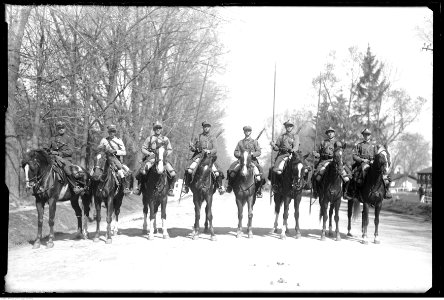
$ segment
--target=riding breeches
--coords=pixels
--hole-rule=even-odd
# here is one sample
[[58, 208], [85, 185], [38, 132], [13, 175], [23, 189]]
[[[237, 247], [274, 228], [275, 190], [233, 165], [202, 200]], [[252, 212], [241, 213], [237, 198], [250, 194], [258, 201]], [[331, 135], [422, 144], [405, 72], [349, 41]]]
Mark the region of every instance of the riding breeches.
[[[141, 162], [140, 166], [136, 174], [136, 178], [137, 178], [141, 175], [139, 174], [145, 175], [148, 171], [155, 163], [155, 158], [153, 157], [149, 158], [145, 159], [147, 160]], [[176, 173], [170, 162], [166, 161], [165, 164], [164, 162], [165, 168], [169, 175], [172, 177], [176, 176]]]
[[278, 174], [282, 174], [282, 173], [285, 163], [289, 158], [290, 154], [286, 153], [287, 154], [279, 155], [277, 156], [275, 161], [273, 171], [277, 173]]
[[[187, 172], [190, 174], [192, 174], [194, 170], [197, 166], [201, 160], [201, 157], [199, 156], [195, 156], [191, 164], [187, 169]], [[213, 163], [212, 166], [212, 171], [216, 176], [216, 177], [220, 174], [221, 174], [218, 169], [215, 163]]]
[[[258, 164], [258, 162], [253, 160], [251, 163], [253, 166], [253, 173], [255, 176], [257, 180], [261, 180], [261, 179], [263, 176], [263, 171], [262, 167]], [[230, 177], [234, 177], [235, 175], [239, 170], [241, 165], [240, 164], [239, 159], [231, 164], [228, 170], [228, 174], [230, 174]]]

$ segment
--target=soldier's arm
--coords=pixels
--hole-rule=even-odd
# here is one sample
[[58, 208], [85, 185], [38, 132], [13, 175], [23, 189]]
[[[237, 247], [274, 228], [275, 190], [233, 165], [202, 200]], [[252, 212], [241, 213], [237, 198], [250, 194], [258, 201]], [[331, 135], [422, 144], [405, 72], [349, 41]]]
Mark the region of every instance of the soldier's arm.
[[362, 161], [361, 157], [359, 155], [359, 144], [356, 144], [353, 150], [352, 155], [353, 153], [352, 157], [355, 162], [361, 163]]
[[102, 150], [106, 150], [107, 148], [106, 143], [107, 145], [107, 141], [106, 138], [102, 138], [97, 148], [97, 150], [101, 151]]
[[292, 152], [296, 152], [299, 148], [299, 138], [298, 134], [295, 134], [294, 136], [294, 140], [293, 145]]
[[70, 138], [66, 138], [64, 141], [65, 145], [63, 145], [62, 144], [61, 149], [57, 150], [59, 151], [59, 156], [64, 157], [72, 157], [73, 151], [73, 144], [71, 139]]
[[241, 144], [240, 140], [236, 146], [234, 153], [234, 155], [238, 160], [240, 157], [240, 142]]
[[261, 154], [261, 148], [260, 148], [257, 140], [254, 140], [254, 152], [252, 154], [253, 157], [259, 157]]
[[152, 150], [151, 152], [150, 137], [149, 137], [147, 138], [146, 138], [142, 146], [141, 151], [145, 156], [148, 156], [153, 154]]
[[172, 145], [169, 139], [167, 138], [169, 137], [164, 137], [165, 140], [167, 145], [167, 156], [169, 156], [173, 151]]
[[273, 150], [275, 151], [279, 151], [279, 147], [282, 143], [282, 139], [283, 137], [281, 134], [281, 137], [280, 135], [276, 141], [275, 145], [273, 146]]

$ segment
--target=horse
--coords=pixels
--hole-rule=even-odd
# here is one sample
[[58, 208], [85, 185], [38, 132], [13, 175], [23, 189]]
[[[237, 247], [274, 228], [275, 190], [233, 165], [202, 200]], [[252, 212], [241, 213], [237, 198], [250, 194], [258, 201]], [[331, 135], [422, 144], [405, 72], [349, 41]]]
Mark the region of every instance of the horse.
[[203, 152], [201, 161], [196, 168], [193, 178], [190, 183], [190, 188], [193, 194], [193, 200], [195, 211], [195, 222], [191, 236], [193, 240], [197, 240], [199, 236], [199, 225], [201, 206], [205, 200], [207, 204], [205, 210], [206, 215], [205, 222], [205, 229], [204, 233], [210, 233], [212, 242], [217, 240], [212, 223], [213, 218], [212, 211], [212, 207], [213, 195], [216, 190], [216, 182], [212, 175], [212, 166], [216, 158], [210, 154]]
[[[120, 209], [123, 199], [124, 194], [122, 186], [118, 183], [117, 173], [111, 166], [108, 159], [108, 155], [113, 155], [101, 149], [95, 156], [91, 185], [91, 192], [96, 211], [96, 231], [94, 239], [94, 242], [100, 242], [100, 232], [101, 210], [101, 203], [104, 202], [107, 210], [107, 215], [106, 219], [107, 223], [106, 244], [112, 244], [112, 235], [118, 235], [118, 218], [120, 213]], [[115, 216], [115, 222], [111, 225], [113, 212]]]
[[154, 150], [155, 156], [155, 162], [152, 167], [148, 170], [147, 174], [141, 176], [142, 184], [142, 196], [144, 220], [143, 225], [143, 234], [147, 234], [147, 221], [148, 207], [150, 213], [149, 218], [150, 222], [148, 240], [154, 240], [154, 235], [157, 231], [156, 224], [156, 216], [160, 204], [161, 208], [162, 230], [163, 239], [168, 239], [169, 235], [167, 230], [166, 217], [166, 209], [168, 197], [167, 195], [168, 191], [168, 187], [167, 176], [164, 165], [166, 158], [167, 151], [165, 151], [165, 143], [156, 143], [156, 149]]
[[[77, 218], [77, 237], [88, 238], [87, 225], [90, 208], [90, 197], [86, 193], [81, 196], [74, 193], [69, 186], [64, 171], [59, 168], [52, 157], [44, 149], [35, 149], [25, 153], [22, 161], [22, 165], [25, 173], [26, 187], [33, 189], [36, 201], [36, 206], [38, 217], [38, 225], [37, 236], [33, 245], [33, 249], [39, 248], [41, 244], [44, 209], [46, 203], [48, 203], [49, 209], [49, 219], [48, 221], [50, 229], [49, 236], [47, 243], [47, 248], [52, 248], [54, 245], [54, 221], [56, 209], [56, 202], [63, 202], [69, 200]], [[89, 180], [89, 175], [84, 169], [78, 166], [74, 166], [78, 170], [75, 170], [77, 174], [84, 176], [85, 181]], [[79, 205], [79, 197], [82, 201], [82, 206]]]
[[287, 220], [289, 207], [292, 199], [294, 199], [295, 217], [296, 226], [295, 227], [297, 239], [301, 237], [301, 234], [299, 226], [299, 208], [301, 200], [303, 187], [307, 183], [308, 179], [306, 175], [309, 171], [309, 167], [305, 166], [304, 162], [304, 158], [298, 150], [297, 152], [293, 153], [287, 163], [285, 164], [282, 175], [282, 185], [274, 192], [275, 214], [275, 220], [272, 232], [277, 234], [278, 230], [278, 218], [281, 206], [284, 204], [283, 222], [283, 227], [281, 230], [280, 238], [285, 239], [287, 234], [289, 233]]
[[[333, 236], [332, 229], [332, 220], [333, 208], [335, 211], [335, 215], [334, 219], [336, 224], [335, 235], [336, 242], [341, 240], [338, 224], [339, 222], [339, 211], [342, 195], [342, 177], [341, 177], [343, 166], [342, 153], [343, 153], [341, 144], [338, 141], [335, 145], [333, 156], [333, 160], [329, 163], [325, 170], [325, 172], [319, 184], [319, 195], [320, 213], [319, 220], [323, 219], [323, 226], [321, 234], [321, 240], [325, 242], [326, 222], [329, 217], [329, 236]], [[330, 202], [329, 216], [327, 216], [327, 209]]]
[[239, 238], [242, 234], [242, 228], [243, 208], [247, 202], [248, 208], [248, 225], [247, 223], [248, 238], [253, 238], [252, 225], [253, 211], [253, 207], [255, 203], [256, 199], [256, 185], [253, 170], [252, 158], [251, 151], [244, 150], [241, 146], [240, 151], [240, 156], [239, 161], [240, 165], [240, 169], [237, 173], [233, 179], [232, 184], [233, 190], [235, 195], [238, 212], [238, 224], [236, 237]]
[[379, 244], [380, 242], [378, 238], [379, 217], [385, 192], [384, 180], [383, 176], [386, 172], [388, 168], [389, 154], [385, 147], [379, 145], [380, 149], [374, 158], [373, 163], [371, 163], [361, 188], [357, 192], [359, 201], [363, 203], [362, 220], [362, 238], [361, 243], [368, 244], [367, 237], [367, 227], [369, 222], [369, 218], [368, 214], [369, 210], [369, 206], [374, 206], [375, 210], [375, 214], [374, 225], [375, 223], [374, 243]]

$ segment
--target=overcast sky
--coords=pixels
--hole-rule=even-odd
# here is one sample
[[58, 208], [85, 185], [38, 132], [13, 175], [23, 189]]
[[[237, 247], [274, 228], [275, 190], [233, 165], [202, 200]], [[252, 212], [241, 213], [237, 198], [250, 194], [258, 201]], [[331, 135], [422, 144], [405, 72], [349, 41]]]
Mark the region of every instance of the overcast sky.
[[[428, 141], [432, 141], [432, 52], [422, 50], [423, 43], [416, 34], [415, 27], [424, 24], [425, 17], [432, 15], [432, 11], [424, 7], [409, 8], [321, 7], [226, 7], [221, 9], [223, 18], [230, 21], [224, 26], [220, 37], [228, 52], [224, 57], [227, 72], [217, 79], [229, 90], [225, 108], [226, 116], [224, 120], [226, 142], [229, 153], [233, 152], [237, 141], [243, 137], [242, 127], [247, 124], [253, 127], [253, 138], [257, 135], [267, 118], [272, 117], [273, 101], [273, 79], [275, 62], [277, 67], [276, 86], [276, 113], [303, 107], [315, 111], [317, 106], [317, 91], [313, 89], [311, 81], [322, 71], [330, 51], [335, 50], [338, 56], [346, 56], [349, 47], [356, 46], [363, 53], [369, 44], [372, 52], [382, 62], [391, 69], [394, 76], [392, 83], [392, 88], [405, 88], [412, 98], [422, 96], [429, 100], [419, 119], [408, 131], [422, 133]], [[260, 139], [261, 148], [269, 150], [269, 141], [265, 136]], [[281, 124], [276, 124], [275, 128], [280, 129]]]

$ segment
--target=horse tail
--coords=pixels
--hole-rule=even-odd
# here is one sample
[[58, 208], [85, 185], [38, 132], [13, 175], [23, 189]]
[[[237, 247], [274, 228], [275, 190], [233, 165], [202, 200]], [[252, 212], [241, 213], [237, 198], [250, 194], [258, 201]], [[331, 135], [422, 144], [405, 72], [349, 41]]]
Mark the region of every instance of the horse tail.
[[353, 198], [353, 202], [352, 219], [354, 221], [356, 221], [359, 216], [360, 212], [360, 203], [357, 198]]
[[319, 221], [322, 221], [322, 219], [324, 215], [323, 216], [323, 212], [321, 200], [319, 197], [320, 210], [319, 217]]

